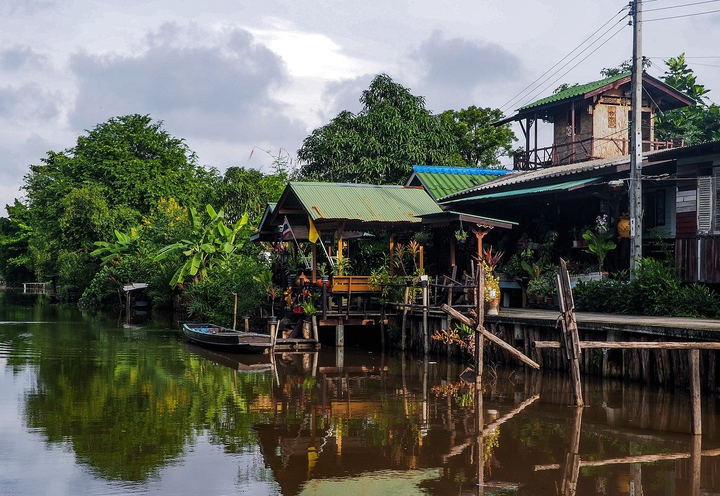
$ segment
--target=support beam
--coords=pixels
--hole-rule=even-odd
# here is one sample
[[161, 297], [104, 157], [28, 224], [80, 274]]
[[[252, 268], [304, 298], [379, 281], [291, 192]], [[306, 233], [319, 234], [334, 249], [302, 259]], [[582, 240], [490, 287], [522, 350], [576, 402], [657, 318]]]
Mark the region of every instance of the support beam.
[[[580, 341], [579, 345], [581, 349], [656, 349], [697, 350], [701, 349], [716, 350], [720, 349], [720, 343], [716, 342], [653, 342], [643, 341], [639, 342], [635, 341]], [[545, 349], [562, 348], [563, 344], [556, 341], [534, 341], [533, 346], [538, 349]]]
[[692, 349], [689, 354], [691, 380], [692, 414], [692, 433], [699, 437], [702, 433], [701, 400], [700, 373], [700, 357], [698, 349]]
[[[517, 359], [529, 366], [535, 369], [539, 370], [540, 366], [535, 362], [498, 337], [483, 328], [479, 328], [479, 329], [483, 336], [509, 353]], [[474, 327], [476, 323], [448, 305], [447, 304], [443, 304], [440, 309], [453, 318], [461, 322], [470, 327]]]

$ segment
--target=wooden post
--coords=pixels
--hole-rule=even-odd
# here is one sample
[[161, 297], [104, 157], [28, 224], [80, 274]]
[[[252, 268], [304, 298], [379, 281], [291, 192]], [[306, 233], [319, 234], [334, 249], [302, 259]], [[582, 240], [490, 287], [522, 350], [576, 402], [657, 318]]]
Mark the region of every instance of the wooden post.
[[[482, 391], [481, 387], [476, 387], [475, 396], [476, 423], [475, 427], [476, 431], [477, 484], [478, 488], [478, 495], [484, 495], [484, 409]], [[476, 378], [476, 385], [481, 385]]]
[[380, 330], [381, 334], [381, 348], [384, 353], [385, 347], [385, 308], [384, 303], [381, 312]]
[[271, 337], [271, 354], [274, 350], [275, 344], [276, 344], [277, 334], [277, 320], [273, 318], [272, 317], [269, 323], [269, 330]]
[[316, 314], [311, 316], [313, 337], [317, 344], [319, 342], [318, 327], [317, 322], [317, 318]]
[[700, 380], [700, 363], [699, 358], [700, 354], [698, 349], [693, 349], [689, 351], [689, 356], [691, 379], [692, 415], [692, 434], [699, 436], [702, 434], [701, 399]]
[[237, 312], [237, 293], [233, 293], [234, 297], [234, 302], [233, 321], [233, 330], [236, 330]]
[[583, 406], [582, 387], [580, 377], [580, 343], [577, 325], [574, 312], [574, 302], [567, 269], [565, 261], [561, 259], [561, 267], [559, 272], [556, 277], [560, 302], [560, 307], [562, 314], [561, 322], [563, 331], [562, 336], [565, 347], [565, 354], [570, 363], [572, 385], [573, 389], [575, 406]]
[[[476, 282], [475, 301], [475, 305], [477, 314], [475, 338], [475, 349], [476, 389], [481, 389], [482, 374], [484, 366], [483, 357], [484, 340], [482, 330], [484, 327], [484, 300], [485, 272], [482, 264], [478, 264], [478, 270]], [[482, 237], [478, 236], [478, 241], [481, 246]]]
[[693, 438], [693, 442], [691, 454], [691, 465], [692, 469], [691, 476], [691, 485], [689, 495], [700, 495], [701, 481], [701, 468], [702, 452], [701, 450], [702, 436], [696, 434]]
[[250, 331], [249, 326], [249, 316], [245, 316], [243, 317], [244, 325], [244, 330], [245, 332], [249, 332]]
[[580, 469], [580, 463], [579, 448], [583, 407], [576, 408], [571, 437], [570, 449], [566, 455], [566, 463], [563, 471], [562, 486], [562, 492], [563, 496], [576, 496], [577, 485]]
[[389, 258], [389, 266], [388, 270], [390, 276], [394, 276], [394, 245], [395, 247], [394, 239], [394, 235], [391, 231], [389, 238], [389, 247], [390, 251]]
[[422, 322], [423, 330], [422, 328], [423, 336], [423, 351], [426, 356], [429, 351], [428, 313], [429, 297], [428, 285], [427, 276], [421, 276], [422, 293], [423, 305], [423, 318]]
[[408, 308], [408, 301], [409, 287], [405, 288], [403, 303], [404, 303], [402, 320], [401, 329], [401, 350], [404, 351], [406, 350], [406, 324]]

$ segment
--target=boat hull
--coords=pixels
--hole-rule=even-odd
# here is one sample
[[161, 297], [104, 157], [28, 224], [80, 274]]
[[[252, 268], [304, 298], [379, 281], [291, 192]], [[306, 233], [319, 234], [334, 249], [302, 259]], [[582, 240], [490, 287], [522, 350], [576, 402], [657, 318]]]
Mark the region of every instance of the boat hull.
[[183, 324], [183, 332], [188, 340], [201, 346], [210, 347], [216, 349], [220, 349], [236, 353], [261, 353], [266, 352], [271, 349], [272, 345], [270, 336], [256, 333], [251, 333], [240, 331], [236, 331], [211, 324], [186, 324]]

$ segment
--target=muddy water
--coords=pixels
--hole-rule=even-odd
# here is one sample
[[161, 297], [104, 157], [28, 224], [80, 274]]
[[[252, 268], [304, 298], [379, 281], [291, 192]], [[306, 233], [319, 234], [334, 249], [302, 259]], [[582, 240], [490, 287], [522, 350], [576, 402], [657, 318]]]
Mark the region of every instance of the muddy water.
[[178, 330], [161, 322], [128, 328], [116, 319], [87, 315], [40, 300], [13, 300], [0, 293], [0, 494], [353, 494], [663, 495], [712, 494], [720, 492], [720, 444], [717, 396], [706, 394], [703, 399], [703, 436], [690, 436], [690, 400], [687, 392], [585, 378], [584, 395], [590, 407], [573, 409], [569, 383], [564, 375], [487, 367], [481, 396], [459, 378], [466, 364], [372, 351], [323, 349], [320, 353], [252, 357], [214, 353], [184, 343]]

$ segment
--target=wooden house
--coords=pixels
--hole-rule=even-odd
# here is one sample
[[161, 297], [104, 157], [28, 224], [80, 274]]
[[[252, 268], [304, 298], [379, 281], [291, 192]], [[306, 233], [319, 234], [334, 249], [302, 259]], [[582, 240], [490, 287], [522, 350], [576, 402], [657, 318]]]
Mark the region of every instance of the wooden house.
[[[622, 156], [629, 153], [629, 124], [631, 120], [631, 73], [622, 73], [615, 76], [584, 84], [569, 87], [552, 95], [533, 102], [518, 109], [516, 114], [497, 123], [498, 125], [516, 121], [520, 123], [525, 140], [525, 149], [514, 153], [514, 169], [525, 170], [568, 164], [582, 161]], [[654, 119], [655, 113], [695, 104], [690, 98], [652, 76], [643, 73], [642, 128], [643, 151], [660, 150], [682, 145], [682, 140], [656, 141], [654, 133]], [[539, 121], [553, 123], [553, 144], [545, 146], [538, 146], [538, 127]]]
[[[519, 223], [517, 234], [527, 233], [532, 238], [534, 229], [540, 222], [550, 225], [559, 233], [558, 246], [562, 256], [580, 254], [582, 250], [572, 248], [568, 231], [594, 225], [597, 216], [607, 214], [614, 229], [618, 220], [628, 211], [629, 156], [625, 155], [532, 170], [520, 171], [439, 199], [439, 203], [445, 208], [458, 209], [468, 212], [481, 211], [486, 215], [501, 215]], [[689, 282], [720, 284], [720, 141], [698, 145], [645, 152], [642, 165], [643, 191], [643, 256], [662, 255], [658, 252], [658, 243], [663, 240], [674, 254], [676, 266], [682, 279]], [[617, 237], [618, 248], [609, 257], [610, 269], [620, 269], [629, 267], [629, 239]]]

